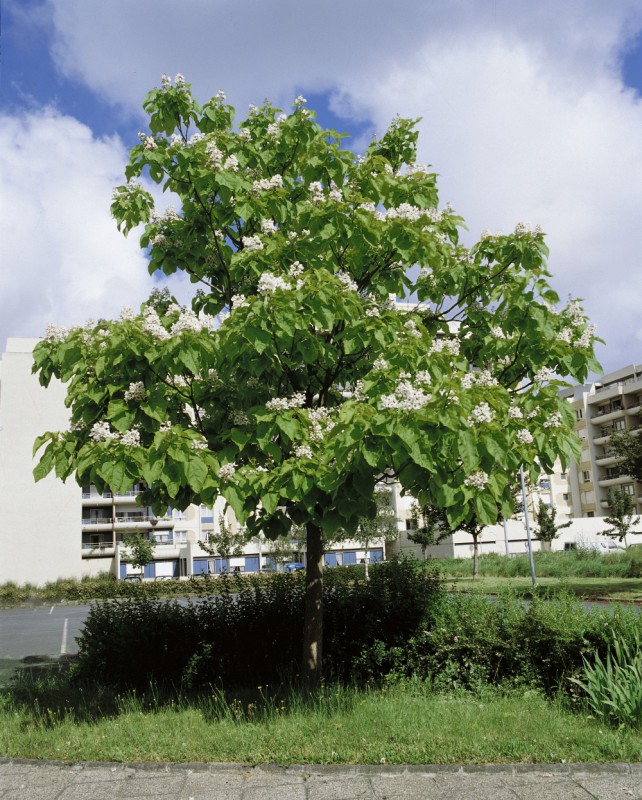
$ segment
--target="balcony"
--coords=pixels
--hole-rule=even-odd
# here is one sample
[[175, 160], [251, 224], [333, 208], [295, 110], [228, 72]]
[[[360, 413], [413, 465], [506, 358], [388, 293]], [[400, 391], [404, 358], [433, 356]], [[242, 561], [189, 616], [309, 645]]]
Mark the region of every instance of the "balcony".
[[600, 409], [590, 418], [594, 425], [602, 425], [607, 422], [623, 417], [625, 412], [622, 407], [617, 408], [607, 407], [607, 410]]
[[598, 485], [603, 488], [609, 488], [619, 486], [625, 483], [630, 483], [631, 481], [630, 476], [623, 475], [617, 476], [606, 477], [598, 480]]
[[610, 466], [616, 463], [621, 458], [613, 451], [606, 451], [602, 456], [597, 456], [595, 460], [597, 465], [605, 467]]
[[81, 522], [83, 529], [87, 528], [93, 531], [102, 531], [114, 529], [119, 531], [126, 530], [157, 530], [159, 525], [161, 529], [173, 528], [174, 522], [172, 518], [168, 516], [158, 517], [143, 515], [119, 515], [115, 518], [109, 517], [101, 517], [83, 518]]

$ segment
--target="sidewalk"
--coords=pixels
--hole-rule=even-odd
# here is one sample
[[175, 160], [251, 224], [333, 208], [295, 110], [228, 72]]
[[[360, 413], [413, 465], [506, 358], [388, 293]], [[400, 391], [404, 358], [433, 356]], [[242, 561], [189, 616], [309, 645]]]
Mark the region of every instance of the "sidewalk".
[[76, 764], [0, 759], [0, 800], [143, 800], [148, 797], [166, 800], [642, 800], [642, 764], [515, 765], [443, 766], [303, 766], [280, 767], [271, 765], [251, 767], [229, 764]]

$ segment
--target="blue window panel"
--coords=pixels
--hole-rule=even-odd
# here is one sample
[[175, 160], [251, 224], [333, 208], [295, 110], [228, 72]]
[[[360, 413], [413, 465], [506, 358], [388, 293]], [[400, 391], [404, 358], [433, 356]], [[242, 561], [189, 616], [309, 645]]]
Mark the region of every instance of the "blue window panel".
[[144, 577], [147, 578], [154, 578], [155, 576], [155, 566], [154, 562], [151, 563], [146, 565], [144, 569]]
[[216, 559], [216, 574], [224, 573], [229, 571], [229, 561], [226, 559]]
[[356, 552], [352, 551], [353, 552], [343, 552], [343, 561], [344, 565], [356, 564]]
[[125, 579], [125, 578], [127, 574], [126, 564], [121, 562], [120, 567], [120, 579]]
[[245, 557], [245, 572], [259, 572], [259, 560], [258, 556], [254, 557]]
[[370, 563], [377, 563], [383, 561], [383, 550], [381, 549], [370, 550], [370, 557], [369, 559]]
[[207, 574], [208, 568], [207, 559], [203, 558], [194, 559], [193, 566], [193, 571], [195, 575]]
[[337, 566], [337, 558], [336, 553], [326, 553], [324, 556], [324, 562], [326, 567], [333, 567]]
[[201, 522], [204, 523], [213, 523], [213, 516], [201, 516]]

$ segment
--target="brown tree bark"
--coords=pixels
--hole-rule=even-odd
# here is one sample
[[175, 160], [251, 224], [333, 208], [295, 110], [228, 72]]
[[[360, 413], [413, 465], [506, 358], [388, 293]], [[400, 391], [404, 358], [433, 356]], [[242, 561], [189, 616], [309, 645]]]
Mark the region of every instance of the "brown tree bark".
[[321, 527], [313, 523], [308, 523], [306, 529], [307, 551], [306, 582], [303, 645], [302, 672], [304, 678], [312, 682], [316, 682], [320, 679], [322, 670], [323, 618], [323, 584], [324, 550], [323, 533]]

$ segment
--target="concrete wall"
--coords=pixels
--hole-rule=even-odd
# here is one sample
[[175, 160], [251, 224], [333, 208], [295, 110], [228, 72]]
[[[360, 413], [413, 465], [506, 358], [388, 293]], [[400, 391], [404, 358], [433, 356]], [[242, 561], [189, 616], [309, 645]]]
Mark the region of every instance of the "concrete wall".
[[31, 374], [32, 350], [38, 340], [9, 339], [0, 370], [0, 582], [10, 581], [39, 584], [62, 577], [82, 577], [82, 568], [80, 530], [81, 490], [71, 479], [66, 485], [51, 475], [36, 484], [31, 472], [36, 462], [32, 457], [34, 438], [48, 430], [64, 430], [68, 425], [68, 412], [64, 404], [65, 390], [59, 382], [55, 382], [46, 390], [40, 386], [36, 377]]

